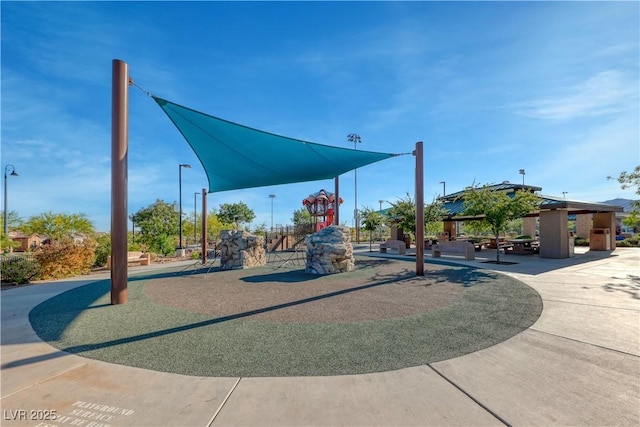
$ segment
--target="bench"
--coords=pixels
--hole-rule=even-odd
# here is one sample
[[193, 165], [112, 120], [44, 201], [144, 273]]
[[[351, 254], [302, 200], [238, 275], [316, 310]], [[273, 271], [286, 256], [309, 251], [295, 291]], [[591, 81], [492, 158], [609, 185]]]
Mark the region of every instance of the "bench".
[[[151, 254], [147, 253], [139, 252], [127, 252], [127, 263], [130, 264], [138, 264], [138, 263], [142, 266], [147, 266], [151, 264]], [[106, 265], [107, 269], [111, 269], [111, 256], [109, 255], [107, 259], [107, 263]]]
[[442, 253], [453, 254], [462, 254], [465, 260], [475, 260], [475, 246], [471, 243], [464, 241], [451, 241], [449, 242], [443, 242], [436, 244], [432, 245], [432, 255], [434, 258], [441, 257]]
[[380, 244], [380, 248], [379, 249], [381, 253], [387, 253], [387, 249], [393, 249], [398, 251], [398, 254], [405, 254], [406, 252], [406, 246], [405, 242], [397, 240], [388, 240]]

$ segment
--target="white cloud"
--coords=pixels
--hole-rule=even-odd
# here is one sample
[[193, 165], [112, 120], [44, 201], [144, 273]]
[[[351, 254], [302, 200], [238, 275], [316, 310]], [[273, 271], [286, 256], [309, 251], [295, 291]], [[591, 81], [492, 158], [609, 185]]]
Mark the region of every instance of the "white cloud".
[[634, 102], [637, 107], [639, 89], [636, 81], [628, 78], [621, 72], [614, 70], [608, 70], [599, 73], [580, 83], [564, 90], [558, 90], [559, 94], [545, 98], [523, 103], [517, 106], [523, 115], [535, 118], [554, 120], [569, 120], [584, 117], [590, 117], [622, 112], [628, 109]]

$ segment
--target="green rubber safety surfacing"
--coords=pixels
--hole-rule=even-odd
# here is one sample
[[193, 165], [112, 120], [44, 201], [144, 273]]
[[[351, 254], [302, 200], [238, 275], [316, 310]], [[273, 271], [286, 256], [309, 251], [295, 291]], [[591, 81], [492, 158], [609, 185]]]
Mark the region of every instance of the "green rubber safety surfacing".
[[[200, 313], [156, 303], [143, 290], [158, 280], [175, 280], [176, 293], [191, 280], [203, 280], [200, 275], [179, 276], [174, 272], [157, 273], [128, 279], [129, 303], [110, 306], [110, 280], [99, 281], [67, 291], [36, 306], [29, 315], [32, 326], [40, 338], [62, 351], [97, 360], [159, 371], [199, 376], [236, 377], [256, 377], [360, 374], [385, 371], [426, 364], [465, 355], [499, 343], [525, 330], [537, 320], [542, 311], [542, 301], [538, 293], [520, 281], [498, 273], [462, 266], [428, 263], [423, 285], [425, 289], [450, 289], [458, 293], [453, 301], [425, 312], [402, 317], [344, 322], [291, 322], [256, 320], [257, 310], [242, 311], [221, 316]], [[398, 279], [376, 282], [376, 265], [364, 274], [362, 270], [336, 275], [324, 280], [364, 281], [369, 285], [356, 287], [352, 292], [363, 292], [388, 286], [405, 286], [406, 274], [398, 274]], [[305, 282], [305, 273], [299, 270], [285, 273], [307, 286], [318, 287], [317, 301], [324, 298], [322, 277], [312, 276]], [[270, 274], [274, 270], [262, 267], [243, 271], [244, 277]], [[304, 310], [310, 308], [311, 300], [296, 301], [286, 307]], [[223, 278], [224, 271], [208, 274], [215, 279]], [[277, 304], [262, 311], [281, 309]], [[413, 266], [407, 261], [404, 270]]]

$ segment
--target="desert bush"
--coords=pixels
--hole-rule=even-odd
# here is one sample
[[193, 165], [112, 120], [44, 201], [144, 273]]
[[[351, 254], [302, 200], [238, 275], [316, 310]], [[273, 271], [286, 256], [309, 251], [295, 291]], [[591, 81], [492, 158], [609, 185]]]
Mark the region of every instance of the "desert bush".
[[581, 237], [575, 237], [574, 240], [574, 245], [577, 246], [589, 246], [589, 240]]
[[640, 234], [637, 234], [633, 236], [620, 241], [616, 241], [616, 246], [619, 247], [636, 247], [640, 246]]
[[92, 239], [86, 239], [81, 243], [76, 243], [69, 239], [55, 240], [50, 245], [45, 245], [40, 252], [36, 254], [36, 258], [41, 266], [41, 273], [40, 277], [43, 279], [55, 279], [75, 276], [89, 273], [95, 260], [96, 241]]
[[95, 258], [93, 264], [94, 267], [102, 267], [106, 265], [108, 257], [111, 252], [111, 234], [105, 234], [100, 236], [96, 238]]
[[2, 262], [0, 274], [2, 278], [2, 282], [8, 283], [12, 283], [17, 285], [27, 283], [31, 280], [38, 278], [40, 271], [40, 265], [37, 260], [20, 257], [16, 257], [16, 258]]

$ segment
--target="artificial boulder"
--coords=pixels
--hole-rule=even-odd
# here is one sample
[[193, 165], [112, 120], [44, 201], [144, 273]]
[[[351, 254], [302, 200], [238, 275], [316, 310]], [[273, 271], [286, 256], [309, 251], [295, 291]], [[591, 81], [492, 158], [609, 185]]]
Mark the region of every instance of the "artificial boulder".
[[305, 242], [307, 247], [306, 258], [306, 266], [305, 271], [309, 273], [322, 275], [340, 273], [351, 271], [355, 268], [355, 260], [354, 260], [349, 228], [341, 226], [332, 225], [310, 235], [305, 238]]
[[254, 235], [246, 231], [232, 230], [223, 230], [220, 234], [221, 241], [218, 246], [221, 258], [221, 270], [250, 268], [259, 266], [266, 265], [266, 260], [265, 241], [263, 236]]

